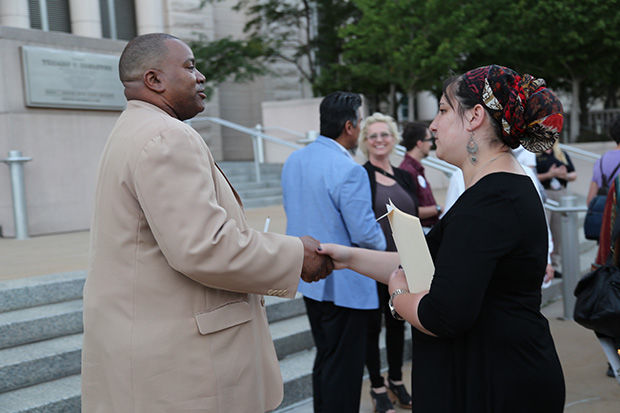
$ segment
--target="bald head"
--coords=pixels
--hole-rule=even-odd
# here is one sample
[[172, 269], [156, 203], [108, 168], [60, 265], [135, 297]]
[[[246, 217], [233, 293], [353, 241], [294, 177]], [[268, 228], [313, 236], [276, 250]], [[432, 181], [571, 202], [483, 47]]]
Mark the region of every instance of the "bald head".
[[166, 40], [180, 40], [176, 37], [165, 33], [151, 33], [136, 37], [127, 44], [121, 55], [119, 62], [119, 73], [120, 79], [123, 83], [131, 81], [139, 80], [147, 70], [159, 66], [160, 62], [166, 57], [167, 51]]

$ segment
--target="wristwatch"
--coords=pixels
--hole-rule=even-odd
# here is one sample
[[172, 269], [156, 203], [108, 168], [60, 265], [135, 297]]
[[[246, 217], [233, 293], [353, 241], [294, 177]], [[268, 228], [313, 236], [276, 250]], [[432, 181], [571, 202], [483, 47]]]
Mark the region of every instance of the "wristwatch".
[[435, 205], [436, 209], [438, 213], [438, 215], [441, 213], [442, 209], [440, 205]]
[[405, 293], [409, 293], [409, 290], [405, 289], [396, 289], [391, 295], [388, 302], [388, 306], [393, 317], [398, 320], [402, 321], [404, 320], [396, 311], [393, 304], [393, 299], [397, 296]]

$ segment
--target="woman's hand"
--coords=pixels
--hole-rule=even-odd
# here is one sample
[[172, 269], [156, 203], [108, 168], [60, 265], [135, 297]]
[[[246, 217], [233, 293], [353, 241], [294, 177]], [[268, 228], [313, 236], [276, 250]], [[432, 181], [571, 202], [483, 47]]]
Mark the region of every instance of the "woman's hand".
[[410, 291], [405, 275], [403, 268], [399, 265], [389, 276], [388, 287], [389, 292], [390, 296], [396, 289], [404, 289]]
[[543, 282], [545, 284], [550, 282], [554, 277], [555, 271], [551, 264], [547, 264], [545, 272], [545, 274]]
[[317, 251], [318, 254], [330, 256], [332, 260], [334, 265], [334, 269], [339, 269], [348, 268], [350, 264], [352, 252], [352, 247], [342, 246], [344, 245], [326, 243], [325, 244], [321, 244]]

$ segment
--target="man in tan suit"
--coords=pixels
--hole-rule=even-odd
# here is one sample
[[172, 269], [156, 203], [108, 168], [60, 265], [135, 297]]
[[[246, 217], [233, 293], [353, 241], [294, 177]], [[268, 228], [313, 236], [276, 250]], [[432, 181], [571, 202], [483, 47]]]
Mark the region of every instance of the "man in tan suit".
[[298, 238], [270, 233], [260, 233], [248, 227], [238, 196], [216, 164], [202, 138], [183, 121], [204, 110], [204, 76], [195, 68], [192, 50], [178, 38], [163, 34], [148, 34], [130, 41], [120, 58], [119, 69], [128, 103], [111, 133], [100, 162], [92, 227], [89, 271], [84, 291], [84, 338], [82, 368], [82, 409], [85, 413], [192, 412], [262, 412], [276, 408], [284, 397], [279, 367], [268, 328], [262, 294], [293, 298], [300, 276], [306, 281], [324, 278], [334, 266], [314, 253], [319, 242], [309, 237]]

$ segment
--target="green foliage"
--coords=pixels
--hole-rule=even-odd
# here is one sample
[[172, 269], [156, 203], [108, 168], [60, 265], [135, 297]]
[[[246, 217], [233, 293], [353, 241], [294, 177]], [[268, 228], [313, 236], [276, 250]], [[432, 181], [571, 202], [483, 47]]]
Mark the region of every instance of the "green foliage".
[[234, 8], [245, 12], [249, 19], [244, 29], [249, 38], [259, 41], [274, 53], [270, 56], [275, 60], [281, 60], [294, 65], [302, 78], [309, 82], [315, 95], [326, 93], [325, 88], [321, 87], [324, 78], [322, 70], [338, 60], [342, 50], [343, 41], [338, 35], [338, 29], [347, 22], [356, 18], [357, 10], [352, 1], [342, 0], [301, 0], [297, 1], [267, 0], [258, 2], [250, 0], [239, 0]]
[[253, 80], [255, 76], [264, 75], [268, 73], [267, 63], [271, 60], [273, 53], [269, 48], [258, 39], [236, 40], [227, 37], [213, 41], [208, 41], [203, 38], [189, 43], [196, 60], [196, 67], [204, 74], [207, 79], [205, 90], [208, 100], [212, 95], [215, 87], [219, 84], [230, 79], [236, 82], [245, 82]]
[[242, 60], [231, 59], [225, 54], [221, 55], [232, 64], [218, 61], [218, 53], [208, 60], [214, 66], [224, 65], [224, 73], [233, 73], [233, 68], [243, 67], [243, 54], [265, 71], [265, 62], [281, 60], [294, 64], [301, 76], [311, 84], [315, 94], [320, 95], [337, 89], [354, 90], [365, 94], [375, 100], [386, 99], [391, 87], [403, 92], [429, 90], [439, 93], [442, 80], [453, 73], [460, 73], [475, 67], [496, 63], [545, 78], [552, 88], [570, 90], [573, 80], [580, 80], [585, 99], [601, 96], [613, 103], [617, 103], [620, 80], [616, 70], [620, 65], [620, 0], [383, 0], [238, 0], [235, 8], [247, 14], [245, 47], [238, 47], [232, 54]]
[[[466, 55], [476, 42], [483, 22], [474, 18], [478, 8], [477, 3], [468, 4], [455, 0], [395, 0], [380, 2], [369, 0], [353, 0], [363, 15], [358, 22], [341, 29], [340, 34], [345, 41], [342, 59], [348, 70], [350, 83], [356, 83], [357, 89], [366, 94], [387, 93], [391, 85], [395, 85], [397, 89], [404, 93], [422, 90], [434, 90], [437, 94], [441, 89], [441, 81], [458, 68]], [[364, 78], [365, 82], [357, 82]]]

